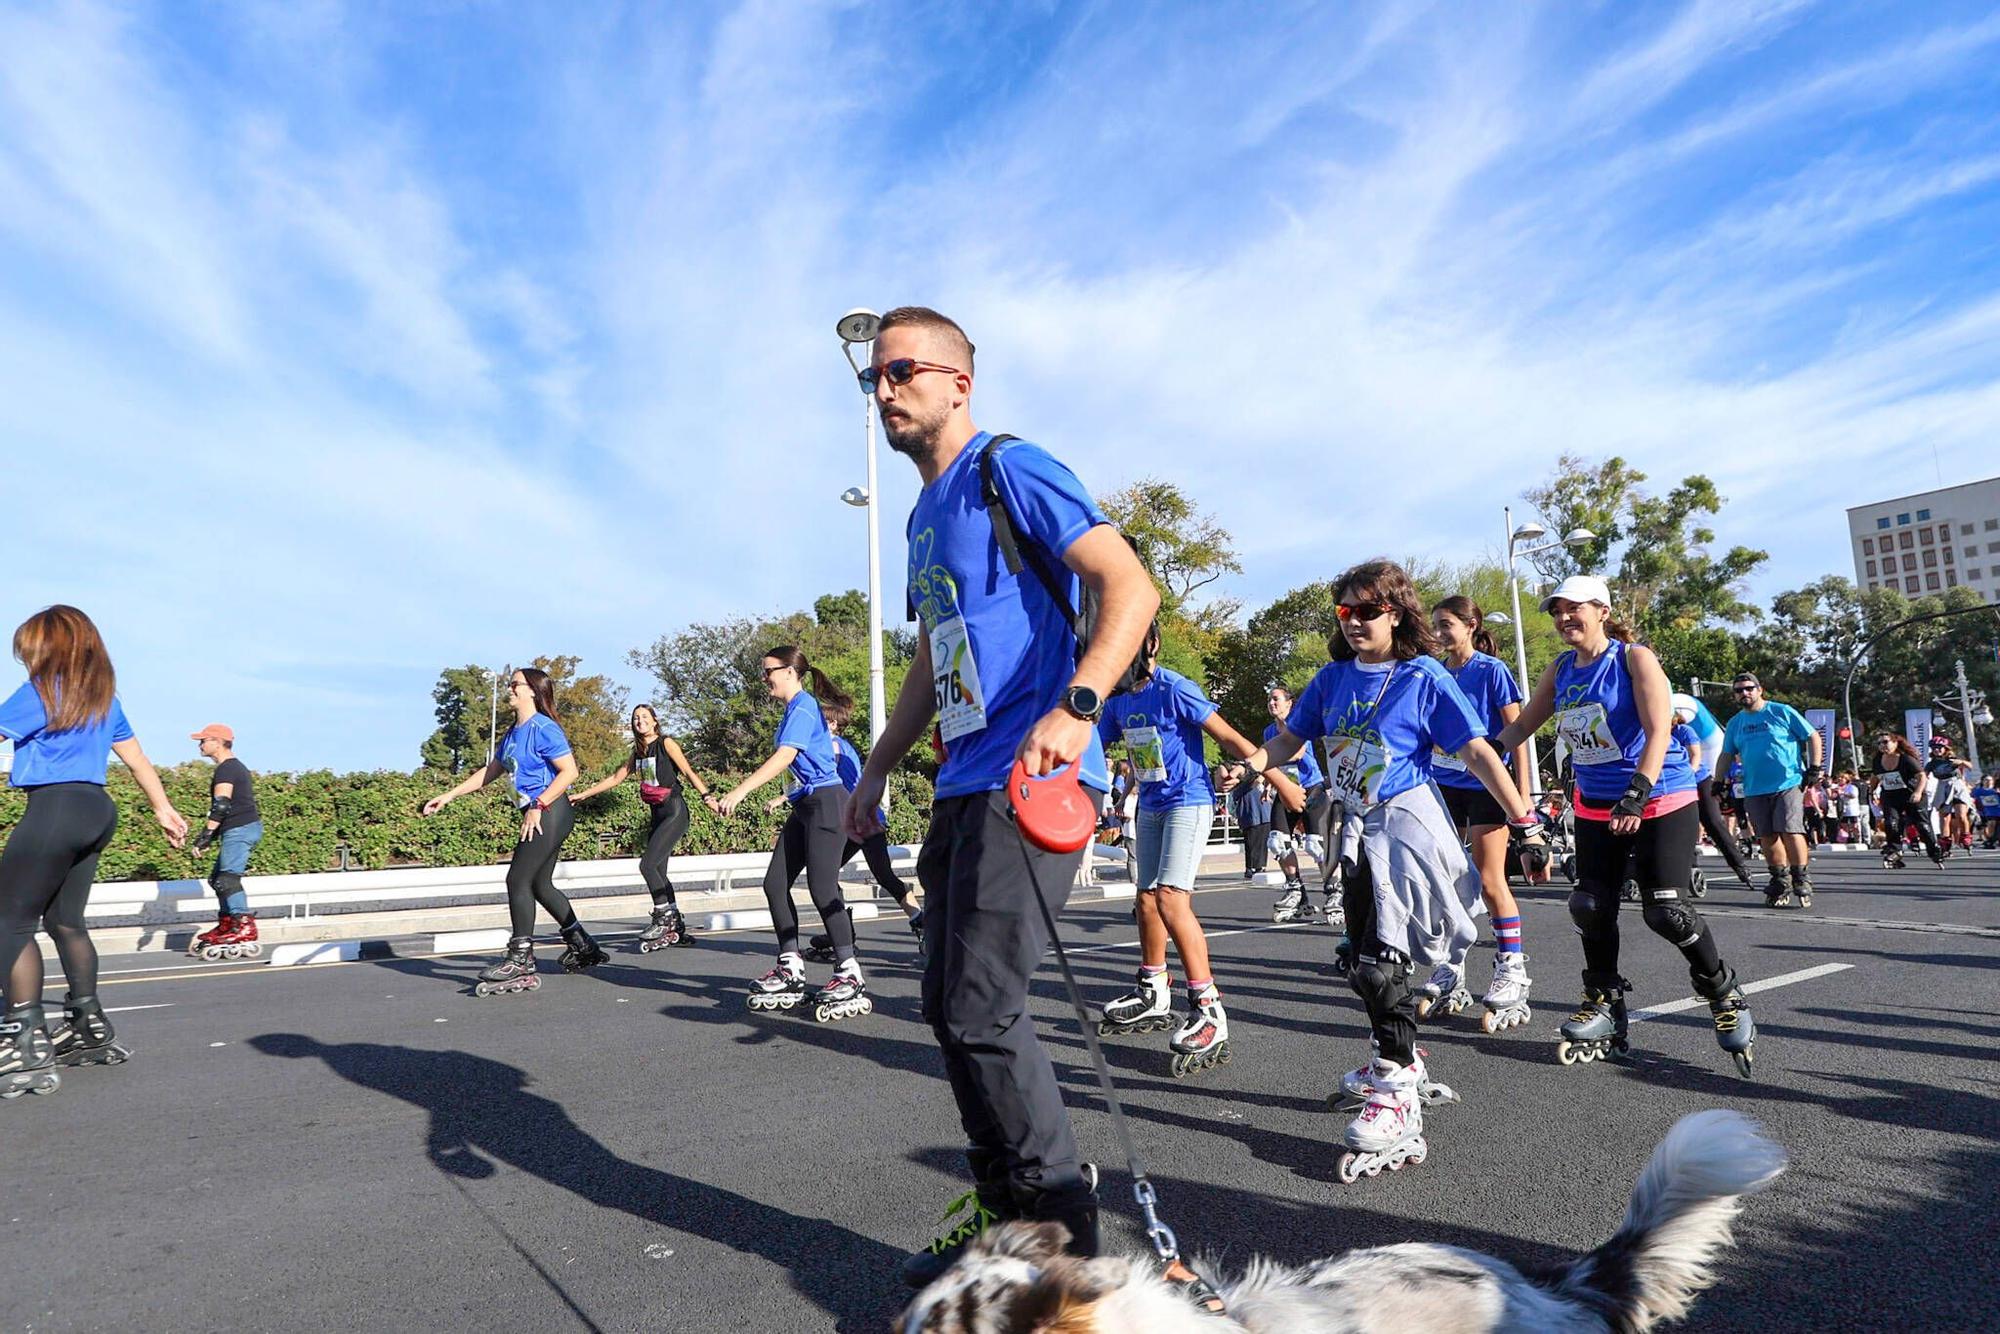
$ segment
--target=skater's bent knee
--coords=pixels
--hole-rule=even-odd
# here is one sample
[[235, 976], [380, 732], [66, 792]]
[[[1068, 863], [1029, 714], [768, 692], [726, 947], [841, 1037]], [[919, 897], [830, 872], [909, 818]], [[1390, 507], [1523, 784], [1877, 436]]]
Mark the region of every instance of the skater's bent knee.
[[1656, 891], [1652, 901], [1645, 908], [1642, 915], [1646, 925], [1657, 934], [1677, 945], [1688, 944], [1698, 937], [1703, 927], [1702, 919], [1693, 909], [1682, 904], [1677, 897], [1665, 897], [1677, 891]]
[[1587, 932], [1599, 927], [1615, 914], [1616, 899], [1593, 888], [1580, 887], [1572, 891], [1568, 899], [1568, 908], [1573, 921], [1579, 928]]
[[1357, 956], [1349, 972], [1349, 984], [1364, 1001], [1390, 1009], [1409, 988], [1409, 970], [1407, 961], [1395, 951], [1379, 950]]

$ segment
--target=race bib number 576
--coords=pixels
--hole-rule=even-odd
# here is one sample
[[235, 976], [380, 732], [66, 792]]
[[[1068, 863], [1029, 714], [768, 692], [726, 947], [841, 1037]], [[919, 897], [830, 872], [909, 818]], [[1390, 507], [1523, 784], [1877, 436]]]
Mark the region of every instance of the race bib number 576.
[[985, 696], [962, 617], [955, 616], [931, 628], [929, 636], [936, 712], [940, 736], [947, 743], [987, 727]]

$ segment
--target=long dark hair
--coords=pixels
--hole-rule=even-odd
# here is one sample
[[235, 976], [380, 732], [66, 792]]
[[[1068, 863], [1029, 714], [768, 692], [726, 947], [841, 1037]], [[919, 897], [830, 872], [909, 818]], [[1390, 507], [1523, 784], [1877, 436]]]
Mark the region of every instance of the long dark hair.
[[1921, 758], [1913, 744], [1904, 735], [1897, 733], [1883, 733], [1878, 736], [1883, 736], [1892, 741], [1896, 750], [1899, 754], [1912, 760], [1921, 762]]
[[782, 645], [765, 650], [761, 657], [775, 660], [797, 672], [802, 682], [810, 681], [811, 691], [824, 712], [829, 708], [837, 708], [851, 714], [854, 703], [853, 699], [819, 669], [811, 664], [804, 653], [795, 645]]
[[556, 722], [560, 721], [555, 709], [552, 679], [546, 671], [532, 666], [513, 669], [520, 673], [530, 688], [537, 712]]
[[[1378, 558], [1355, 565], [1335, 580], [1334, 599], [1336, 603], [1350, 595], [1365, 595], [1400, 612], [1400, 622], [1392, 632], [1392, 655], [1403, 662], [1435, 654], [1440, 644], [1425, 617], [1413, 583], [1405, 570], [1390, 560]], [[1329, 653], [1334, 661], [1351, 661], [1357, 654], [1343, 634], [1336, 631], [1327, 644]]]
[[637, 713], [643, 708], [654, 720], [655, 740], [664, 741], [665, 735], [657, 709], [649, 703], [641, 703], [634, 706], [630, 723], [633, 745], [632, 756], [634, 760], [642, 759], [647, 751], [647, 744], [643, 739], [637, 724]]
[[32, 615], [16, 629], [11, 643], [15, 657], [22, 663], [44, 708], [48, 733], [66, 731], [100, 721], [108, 715], [115, 695], [115, 673], [103, 640], [89, 616], [73, 606], [58, 603]]
[[1461, 594], [1447, 597], [1433, 606], [1432, 614], [1442, 611], [1468, 626], [1471, 631], [1471, 641], [1474, 651], [1491, 656], [1496, 653], [1496, 643], [1490, 631], [1486, 629], [1483, 611], [1470, 597]]

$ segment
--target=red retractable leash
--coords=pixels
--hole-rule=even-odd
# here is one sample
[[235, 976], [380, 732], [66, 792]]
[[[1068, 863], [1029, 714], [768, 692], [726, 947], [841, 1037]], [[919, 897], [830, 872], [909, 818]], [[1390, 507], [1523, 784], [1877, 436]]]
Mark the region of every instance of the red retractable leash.
[[1055, 854], [1074, 854], [1090, 842], [1097, 823], [1097, 804], [1080, 784], [1080, 758], [1041, 778], [1030, 774], [1022, 761], [1016, 760], [1007, 783], [1011, 813], [1023, 837], [1022, 856], [1115, 1129], [1133, 1178], [1134, 1197], [1143, 1214], [1146, 1232], [1168, 1281], [1181, 1285], [1192, 1303], [1213, 1315], [1226, 1313], [1220, 1294], [1181, 1259], [1176, 1234], [1157, 1214], [1157, 1195], [1131, 1137], [1098, 1041], [1096, 1026], [1089, 1020], [1053, 918], [1027, 850], [1027, 843]]

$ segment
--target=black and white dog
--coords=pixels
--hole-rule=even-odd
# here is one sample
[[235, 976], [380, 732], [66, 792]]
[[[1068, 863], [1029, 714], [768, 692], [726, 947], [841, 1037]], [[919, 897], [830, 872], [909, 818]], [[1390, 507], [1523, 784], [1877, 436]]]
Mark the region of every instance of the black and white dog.
[[1217, 1285], [1228, 1309], [1221, 1317], [1198, 1309], [1147, 1260], [1108, 1258], [1080, 1260], [1061, 1254], [1066, 1235], [1057, 1223], [1009, 1223], [987, 1231], [951, 1270], [919, 1294], [898, 1320], [898, 1334], [1360, 1334], [1364, 1331], [1414, 1330], [1434, 1334], [1534, 1331], [1538, 1334], [1638, 1334], [1685, 1315], [1697, 1295], [1713, 1283], [1712, 1258], [1728, 1242], [1741, 1195], [1760, 1190], [1785, 1169], [1786, 1155], [1748, 1117], [1713, 1109], [1687, 1116], [1673, 1126], [1638, 1179], [1621, 1226], [1608, 1241], [1560, 1270], [1530, 1276], [1493, 1257], [1460, 1248], [1414, 1243], [1367, 1249], [1292, 1269], [1256, 1259], [1241, 1276]]

